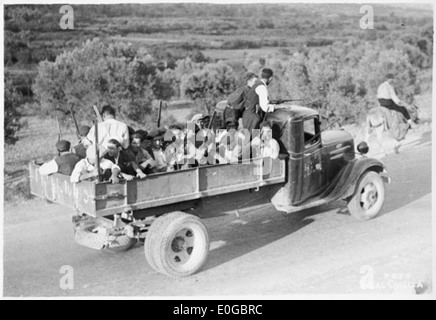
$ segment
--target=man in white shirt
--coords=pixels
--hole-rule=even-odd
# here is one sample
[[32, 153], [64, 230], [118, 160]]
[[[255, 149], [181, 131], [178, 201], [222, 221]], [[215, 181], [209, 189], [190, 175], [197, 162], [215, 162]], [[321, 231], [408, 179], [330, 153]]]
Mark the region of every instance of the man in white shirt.
[[386, 74], [386, 81], [381, 84], [378, 88], [377, 93], [377, 98], [381, 106], [382, 106], [390, 110], [396, 111], [402, 114], [409, 124], [412, 125], [412, 121], [410, 115], [408, 111], [404, 106], [405, 104], [398, 98], [392, 85], [392, 82], [394, 78], [393, 74]]
[[[111, 105], [107, 105], [102, 108], [102, 114], [103, 122], [98, 124], [98, 143], [107, 149], [107, 144], [109, 140], [113, 138], [117, 139], [120, 143], [123, 149], [127, 149], [129, 146], [129, 132], [128, 127], [126, 124], [115, 119], [115, 110]], [[91, 143], [95, 143], [95, 126], [93, 126], [88, 133], [87, 138]]]
[[[78, 183], [84, 180], [92, 179], [98, 176], [97, 168], [96, 164], [97, 162], [97, 158], [95, 148], [91, 147], [86, 150], [86, 158], [79, 161], [76, 165], [71, 175], [70, 181], [73, 183]], [[100, 173], [107, 176], [108, 180], [115, 184], [115, 183], [119, 183], [118, 173], [119, 175], [121, 171], [119, 167], [109, 160], [102, 158], [100, 160]], [[102, 153], [103, 149], [99, 152]]]
[[265, 121], [260, 124], [261, 129], [260, 136], [257, 136], [253, 139], [251, 144], [253, 159], [262, 158], [262, 160], [258, 160], [254, 160], [255, 163], [259, 163], [258, 161], [262, 164], [262, 168], [256, 167], [255, 171], [255, 175], [267, 175], [271, 173], [273, 165], [272, 164], [272, 160], [277, 159], [280, 153], [280, 147], [278, 142], [273, 138], [272, 133], [272, 127], [270, 123]]
[[265, 113], [274, 112], [274, 105], [269, 104], [268, 91], [267, 86], [272, 82], [273, 76], [273, 71], [268, 68], [264, 68], [261, 72], [261, 76], [251, 88], [251, 89], [247, 94], [245, 105], [245, 109], [242, 120], [244, 129], [248, 129], [250, 133], [255, 129], [258, 129]]

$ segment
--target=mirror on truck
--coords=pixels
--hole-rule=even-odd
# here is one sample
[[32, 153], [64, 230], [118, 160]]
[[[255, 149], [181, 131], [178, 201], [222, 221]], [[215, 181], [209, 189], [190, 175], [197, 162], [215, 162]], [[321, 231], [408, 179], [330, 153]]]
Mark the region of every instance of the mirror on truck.
[[367, 154], [369, 151], [369, 147], [367, 143], [363, 141], [359, 143], [357, 147], [358, 152], [363, 155]]

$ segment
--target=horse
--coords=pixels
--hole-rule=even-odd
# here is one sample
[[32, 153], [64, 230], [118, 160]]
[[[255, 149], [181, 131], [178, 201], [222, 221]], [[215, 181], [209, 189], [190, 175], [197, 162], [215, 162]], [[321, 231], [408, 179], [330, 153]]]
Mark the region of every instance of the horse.
[[[375, 129], [378, 144], [386, 155], [388, 154], [382, 145], [383, 132], [387, 132], [395, 141], [394, 149], [395, 153], [399, 153], [399, 149], [405, 138], [410, 128], [409, 124], [403, 115], [399, 112], [385, 108], [385, 107], [378, 106], [371, 109], [370, 110], [366, 118], [364, 133], [364, 141], [368, 142], [370, 134]], [[411, 120], [415, 123], [418, 123], [418, 108], [417, 104], [407, 105], [406, 108], [411, 116]]]

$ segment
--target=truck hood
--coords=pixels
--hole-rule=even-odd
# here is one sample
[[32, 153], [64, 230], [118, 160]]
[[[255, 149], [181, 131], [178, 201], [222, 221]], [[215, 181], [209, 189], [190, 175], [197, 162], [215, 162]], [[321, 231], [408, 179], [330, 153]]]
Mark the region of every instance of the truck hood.
[[349, 141], [353, 141], [353, 136], [349, 133], [343, 130], [328, 130], [330, 131], [325, 131], [321, 133], [321, 137], [323, 145], [327, 145], [338, 144], [343, 143]]

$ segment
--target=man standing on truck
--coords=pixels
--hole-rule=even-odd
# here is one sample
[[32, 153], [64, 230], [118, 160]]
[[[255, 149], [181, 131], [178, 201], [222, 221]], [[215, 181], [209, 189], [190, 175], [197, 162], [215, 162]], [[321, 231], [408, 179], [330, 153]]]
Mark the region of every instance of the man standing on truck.
[[228, 96], [227, 101], [227, 106], [224, 111], [224, 121], [230, 120], [234, 120], [239, 121], [240, 118], [242, 118], [248, 93], [251, 89], [258, 79], [258, 77], [255, 73], [251, 72], [246, 72], [242, 78], [244, 85], [236, 89], [233, 93]]
[[251, 134], [253, 129], [259, 129], [265, 113], [274, 112], [274, 106], [269, 104], [268, 91], [267, 86], [272, 82], [273, 76], [273, 71], [268, 68], [264, 68], [261, 72], [260, 80], [257, 80], [247, 94], [245, 105], [245, 110], [242, 117], [243, 125], [244, 129], [247, 129]]
[[[115, 109], [109, 105], [105, 105], [102, 109], [101, 115], [102, 113], [103, 122], [98, 123], [98, 143], [106, 149], [108, 141], [112, 138], [116, 138], [120, 143], [123, 149], [127, 149], [129, 146], [129, 130], [126, 124], [115, 119]], [[92, 143], [96, 142], [95, 141], [95, 125], [90, 130], [87, 136], [88, 140]]]
[[392, 85], [394, 78], [394, 74], [388, 73], [385, 78], [386, 80], [378, 87], [377, 94], [377, 98], [381, 106], [386, 108], [400, 113], [403, 115], [410, 127], [412, 127], [412, 122], [411, 117], [406, 107], [404, 107], [405, 103], [398, 98]]
[[58, 173], [66, 175], [71, 175], [76, 165], [80, 160], [78, 156], [70, 152], [71, 145], [69, 141], [61, 140], [56, 143], [56, 148], [59, 154], [55, 159], [42, 165], [39, 169], [40, 175], [49, 175], [54, 173]]

